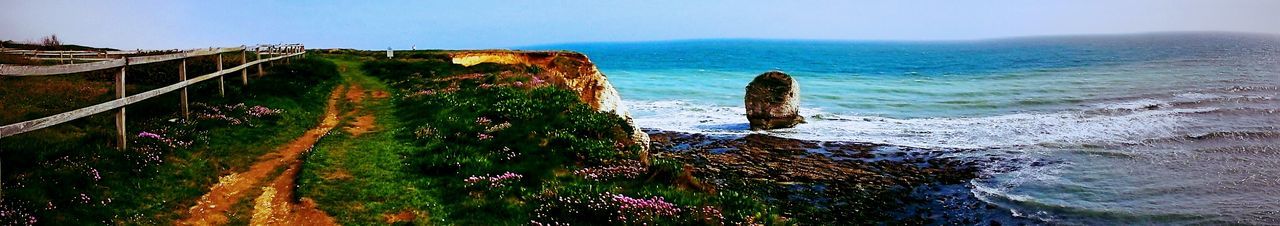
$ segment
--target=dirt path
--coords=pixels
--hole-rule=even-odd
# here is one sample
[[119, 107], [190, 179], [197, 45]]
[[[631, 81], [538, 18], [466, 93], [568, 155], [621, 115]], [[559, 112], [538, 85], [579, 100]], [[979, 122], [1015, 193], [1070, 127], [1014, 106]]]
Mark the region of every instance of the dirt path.
[[[315, 203], [303, 197], [299, 202], [294, 202], [293, 192], [295, 187], [295, 180], [302, 162], [299, 158], [331, 130], [338, 126], [343, 118], [339, 114], [341, 103], [359, 103], [365, 94], [359, 85], [347, 85], [335, 88], [328, 99], [326, 109], [321, 122], [318, 126], [309, 130], [302, 136], [279, 148], [274, 152], [263, 155], [246, 171], [223, 176], [210, 190], [198, 200], [195, 206], [190, 207], [186, 218], [177, 222], [181, 225], [222, 225], [228, 222], [227, 212], [236, 204], [252, 193], [261, 192], [255, 200], [251, 225], [337, 225], [333, 218], [315, 208]], [[254, 189], [283, 167], [284, 171], [271, 179], [269, 184], [262, 185], [261, 189]], [[353, 110], [346, 115], [354, 114]]]

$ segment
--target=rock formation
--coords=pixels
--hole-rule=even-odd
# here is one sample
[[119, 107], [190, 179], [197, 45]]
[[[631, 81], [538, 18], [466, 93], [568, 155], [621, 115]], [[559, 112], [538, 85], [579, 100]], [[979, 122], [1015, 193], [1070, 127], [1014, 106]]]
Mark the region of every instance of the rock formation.
[[542, 51], [516, 51], [492, 50], [490, 51], [464, 51], [450, 54], [452, 63], [468, 66], [484, 63], [528, 65], [535, 65], [545, 70], [532, 75], [553, 85], [577, 92], [582, 101], [597, 110], [604, 112], [611, 112], [620, 116], [630, 124], [633, 130], [631, 139], [645, 152], [649, 146], [649, 137], [639, 127], [635, 126], [629, 112], [621, 102], [621, 98], [618, 92], [609, 82], [604, 74], [584, 55], [580, 53], [563, 51], [550, 52]]
[[789, 128], [805, 121], [799, 114], [799, 84], [787, 74], [777, 71], [770, 71], [756, 77], [746, 88], [745, 104], [747, 117], [752, 130], [764, 130], [780, 128]]

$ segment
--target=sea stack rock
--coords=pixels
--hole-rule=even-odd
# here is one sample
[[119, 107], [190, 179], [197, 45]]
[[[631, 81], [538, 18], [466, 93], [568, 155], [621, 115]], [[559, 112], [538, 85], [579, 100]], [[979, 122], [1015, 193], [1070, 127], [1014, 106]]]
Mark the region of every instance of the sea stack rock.
[[756, 77], [746, 88], [745, 103], [747, 116], [752, 130], [764, 130], [782, 128], [789, 128], [805, 121], [799, 114], [799, 84], [790, 76], [780, 71], [770, 71]]

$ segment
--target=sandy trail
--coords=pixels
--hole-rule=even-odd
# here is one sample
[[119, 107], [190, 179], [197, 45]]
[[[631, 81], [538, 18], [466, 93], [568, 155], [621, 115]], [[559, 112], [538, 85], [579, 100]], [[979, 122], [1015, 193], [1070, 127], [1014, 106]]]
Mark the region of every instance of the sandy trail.
[[[336, 220], [315, 208], [315, 203], [304, 197], [299, 204], [294, 202], [293, 191], [296, 186], [295, 180], [302, 163], [299, 158], [324, 136], [342, 122], [339, 113], [341, 100], [358, 106], [363, 96], [363, 89], [357, 85], [335, 88], [327, 100], [327, 106], [320, 125], [307, 131], [304, 135], [279, 148], [275, 151], [261, 156], [247, 171], [236, 173], [221, 177], [218, 182], [189, 209], [187, 218], [178, 221], [178, 225], [222, 225], [227, 223], [228, 219], [226, 215], [232, 206], [242, 200], [262, 182], [283, 166], [285, 170], [260, 189], [262, 193], [254, 201], [254, 209], [251, 224], [256, 225], [336, 225]], [[347, 115], [355, 113], [349, 111]]]

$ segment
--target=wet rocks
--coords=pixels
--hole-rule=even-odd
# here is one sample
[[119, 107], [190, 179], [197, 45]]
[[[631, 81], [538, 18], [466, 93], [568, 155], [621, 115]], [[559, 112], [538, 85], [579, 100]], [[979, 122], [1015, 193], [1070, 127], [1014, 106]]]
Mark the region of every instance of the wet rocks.
[[[944, 211], [962, 207], [967, 211], [984, 208], [983, 203], [973, 198], [940, 192], [939, 187], [966, 189], [965, 184], [978, 176], [977, 159], [946, 157], [973, 150], [928, 149], [854, 142], [812, 141], [783, 138], [761, 134], [739, 135], [718, 135], [646, 130], [652, 140], [651, 153], [657, 158], [677, 160], [689, 166], [694, 176], [711, 185], [714, 190], [735, 192], [762, 198], [786, 211], [785, 216], [797, 220], [801, 224], [826, 225], [837, 224], [874, 224], [888, 222], [899, 222], [909, 224], [942, 224], [962, 222], [976, 217], [947, 218], [937, 221], [931, 221]], [[956, 199], [965, 206], [945, 205], [953, 202], [939, 204], [935, 201]], [[951, 192], [963, 195], [968, 192]], [[969, 215], [981, 215], [980, 211]]]
[[764, 130], [782, 128], [789, 128], [805, 121], [799, 114], [799, 84], [787, 74], [777, 71], [770, 71], [756, 77], [746, 88], [745, 104], [747, 116], [752, 130]]

